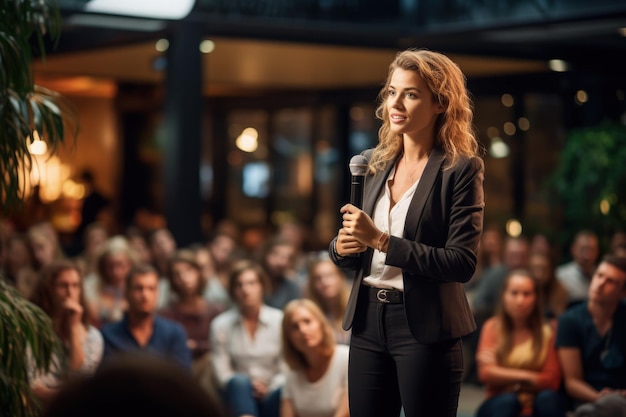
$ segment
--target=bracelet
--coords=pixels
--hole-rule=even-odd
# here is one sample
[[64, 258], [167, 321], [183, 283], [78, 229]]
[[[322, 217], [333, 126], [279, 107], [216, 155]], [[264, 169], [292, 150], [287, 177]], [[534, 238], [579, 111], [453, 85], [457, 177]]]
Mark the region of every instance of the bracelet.
[[[383, 231], [379, 237], [377, 241], [376, 248], [380, 253], [381, 251], [381, 239], [387, 234]], [[384, 241], [383, 242], [384, 244]]]

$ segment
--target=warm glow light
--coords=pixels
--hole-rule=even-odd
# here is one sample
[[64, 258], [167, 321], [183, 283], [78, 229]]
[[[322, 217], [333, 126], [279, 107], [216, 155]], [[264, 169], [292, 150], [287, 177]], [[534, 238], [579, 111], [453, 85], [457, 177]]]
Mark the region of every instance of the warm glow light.
[[513, 136], [516, 132], [516, 128], [514, 123], [510, 122], [506, 122], [503, 127], [503, 129], [506, 134], [510, 136]]
[[499, 137], [499, 132], [498, 128], [492, 126], [487, 129], [487, 136], [491, 139], [498, 137]]
[[587, 102], [588, 100], [588, 95], [586, 91], [582, 90], [578, 90], [576, 93], [575, 100], [576, 103], [580, 105], [581, 105]]
[[78, 200], [80, 200], [84, 198], [86, 194], [86, 187], [82, 184], [75, 181], [71, 179], [64, 180], [62, 187], [62, 194], [66, 197]]
[[211, 40], [203, 40], [200, 44], [199, 48], [201, 52], [207, 54], [213, 52], [215, 49], [215, 42]]
[[565, 72], [568, 70], [568, 66], [567, 62], [559, 59], [553, 59], [548, 62], [548, 66], [552, 71], [557, 72]]
[[512, 95], [510, 94], [503, 94], [501, 98], [501, 100], [502, 104], [506, 107], [512, 107], [514, 104], [514, 99]]
[[32, 155], [45, 155], [47, 151], [47, 146], [46, 142], [42, 141], [36, 129], [33, 133], [33, 139], [31, 142], [31, 138], [29, 135], [27, 138], [28, 147], [29, 151]]
[[249, 128], [244, 129], [242, 133], [238, 136], [235, 143], [236, 143], [237, 148], [245, 152], [254, 152], [258, 147], [258, 134], [257, 130], [251, 127], [247, 127]]
[[523, 131], [528, 131], [530, 127], [530, 123], [528, 119], [524, 117], [522, 117], [518, 119], [518, 124], [519, 128]]
[[490, 155], [494, 158], [499, 159], [507, 157], [509, 154], [509, 147], [500, 137], [496, 137], [491, 140], [489, 151]]
[[508, 235], [512, 237], [519, 237], [522, 233], [522, 226], [520, 222], [516, 219], [511, 219], [507, 221], [506, 226], [506, 230]]
[[610, 202], [607, 200], [609, 199], [603, 199], [600, 203], [600, 210], [603, 215], [608, 215], [610, 210]]
[[622, 36], [626, 37], [626, 27], [623, 27], [618, 29], [618, 33]]
[[155, 44], [155, 49], [160, 52], [165, 52], [169, 47], [169, 42], [167, 39], [161, 38], [163, 39], [159, 39]]

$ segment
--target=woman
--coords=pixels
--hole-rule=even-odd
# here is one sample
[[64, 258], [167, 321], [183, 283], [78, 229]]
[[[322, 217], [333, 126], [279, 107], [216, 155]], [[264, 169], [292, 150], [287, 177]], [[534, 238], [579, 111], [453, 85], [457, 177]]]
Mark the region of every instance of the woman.
[[341, 270], [327, 257], [318, 258], [309, 264], [308, 273], [308, 287], [307, 289], [308, 297], [317, 304], [324, 313], [326, 317], [333, 329], [336, 342], [342, 344], [348, 344], [350, 339], [350, 333], [342, 328], [342, 320], [345, 312], [349, 294], [349, 290], [346, 284], [346, 280]]
[[560, 386], [561, 374], [554, 342], [555, 333], [552, 326], [544, 320], [541, 307], [539, 283], [528, 271], [514, 270], [508, 276], [504, 283], [499, 308], [495, 316], [486, 321], [481, 331], [476, 357], [479, 379], [485, 385], [487, 392], [487, 400], [478, 408], [477, 417], [517, 417], [521, 415], [539, 417], [559, 417], [565, 415], [561, 398], [557, 392]]
[[215, 389], [209, 355], [210, 351], [209, 334], [210, 325], [213, 319], [225, 309], [221, 305], [207, 302], [203, 297], [206, 281], [201, 274], [200, 266], [195, 262], [195, 255], [191, 250], [183, 249], [176, 251], [169, 261], [169, 274], [170, 286], [176, 297], [170, 304], [159, 311], [160, 315], [179, 323], [184, 327], [188, 338], [187, 344], [192, 354], [192, 368], [194, 375], [208, 392], [213, 393]]
[[365, 180], [363, 210], [348, 203], [341, 208], [343, 226], [329, 248], [332, 259], [338, 266], [355, 270], [356, 274], [343, 325], [345, 329], [352, 328], [350, 351], [349, 384], [350, 411], [353, 417], [397, 417], [402, 404], [407, 417], [427, 416], [456, 417], [463, 370], [460, 338], [474, 331], [476, 326], [462, 285], [474, 275], [483, 220], [483, 161], [477, 156], [478, 144], [472, 132], [472, 109], [463, 74], [457, 65], [444, 55], [426, 50], [408, 50], [399, 53], [391, 64], [376, 113], [383, 123], [379, 131], [379, 143], [373, 151], [364, 152], [369, 160], [369, 169]]
[[87, 277], [85, 281], [85, 295], [95, 319], [100, 327], [105, 324], [121, 320], [127, 308], [127, 304], [125, 296], [125, 288], [127, 276], [135, 263], [134, 252], [132, 252], [125, 238], [121, 236], [114, 236], [107, 241], [98, 257], [97, 268], [97, 273]]
[[554, 265], [549, 254], [544, 252], [535, 252], [530, 255], [529, 262], [529, 270], [538, 281], [541, 295], [542, 304], [542, 310], [545, 317], [551, 319], [556, 319], [564, 312], [567, 307], [568, 301], [568, 294], [565, 288], [556, 277]]
[[348, 346], [337, 345], [334, 338], [334, 332], [320, 308], [311, 300], [301, 299], [289, 302], [285, 308], [282, 326], [282, 342], [284, 358], [290, 369], [286, 377], [286, 382], [282, 392], [281, 409], [280, 417], [349, 417], [347, 390]]
[[211, 324], [212, 357], [215, 374], [224, 394], [227, 406], [234, 417], [248, 416], [265, 417], [278, 417], [280, 402], [280, 389], [284, 381], [280, 342], [283, 311], [265, 305], [263, 301], [265, 293], [269, 288], [269, 279], [260, 266], [250, 261], [244, 260], [234, 264], [228, 283], [228, 290], [235, 306], [216, 317]]
[[75, 374], [94, 372], [100, 363], [103, 352], [103, 340], [99, 331], [90, 324], [82, 289], [83, 281], [78, 267], [69, 260], [56, 260], [48, 264], [42, 271], [34, 295], [33, 301], [45, 311], [51, 318], [55, 331], [63, 344], [65, 357], [54, 357], [52, 368], [48, 374], [30, 373], [30, 384], [35, 395], [45, 402], [53, 397], [64, 379]]

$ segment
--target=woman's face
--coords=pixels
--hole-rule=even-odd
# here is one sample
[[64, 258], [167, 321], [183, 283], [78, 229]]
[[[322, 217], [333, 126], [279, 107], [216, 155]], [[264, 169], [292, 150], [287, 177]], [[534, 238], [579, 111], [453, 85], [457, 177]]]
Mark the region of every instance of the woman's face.
[[426, 82], [414, 71], [398, 68], [393, 71], [387, 93], [386, 106], [389, 116], [390, 128], [393, 133], [411, 136], [431, 135], [433, 133], [437, 115], [443, 112], [443, 107], [438, 103], [433, 103], [433, 96]]
[[172, 266], [172, 280], [175, 286], [181, 294], [181, 295], [186, 296], [194, 295], [198, 294], [198, 288], [200, 281], [199, 271], [187, 262], [175, 262]]
[[536, 295], [533, 281], [530, 277], [522, 275], [513, 275], [508, 281], [506, 289], [504, 293], [503, 303], [505, 312], [514, 320], [523, 320], [529, 317], [532, 312], [536, 302]]
[[236, 278], [237, 282], [234, 290], [235, 300], [237, 304], [241, 307], [253, 308], [260, 307], [263, 303], [263, 295], [264, 297], [263, 287], [257, 273], [253, 270], [245, 270]]
[[102, 228], [97, 227], [90, 230], [86, 236], [85, 243], [85, 249], [87, 253], [91, 256], [96, 256], [102, 247], [106, 242], [108, 238], [108, 234], [106, 230]]
[[546, 286], [549, 282], [553, 271], [551, 271], [552, 266], [549, 260], [546, 256], [540, 255], [533, 255], [529, 261], [529, 268], [531, 272], [538, 281], [541, 286]]
[[323, 299], [330, 300], [335, 299], [340, 295], [341, 285], [344, 285], [343, 278], [340, 273], [331, 261], [325, 261], [317, 264], [313, 270], [310, 279], [313, 279], [313, 286], [317, 294]]
[[289, 338], [297, 350], [300, 351], [310, 350], [320, 346], [323, 340], [324, 332], [322, 323], [305, 307], [298, 307], [293, 311], [289, 320]]
[[38, 235], [31, 238], [31, 244], [33, 251], [34, 256], [37, 262], [41, 265], [46, 265], [54, 260], [55, 254], [56, 249], [53, 242], [52, 242], [42, 235]]
[[82, 282], [79, 273], [73, 269], [67, 269], [60, 272], [53, 285], [53, 302], [56, 308], [60, 308], [67, 299], [69, 299], [75, 302], [79, 302], [82, 289]]
[[107, 256], [105, 264], [106, 278], [106, 282], [112, 285], [120, 285], [125, 282], [132, 266], [131, 261], [125, 253], [112, 253]]

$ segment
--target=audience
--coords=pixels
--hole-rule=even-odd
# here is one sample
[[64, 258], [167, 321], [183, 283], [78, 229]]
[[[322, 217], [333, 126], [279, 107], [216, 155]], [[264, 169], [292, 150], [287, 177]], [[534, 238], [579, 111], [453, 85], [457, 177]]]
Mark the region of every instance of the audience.
[[159, 279], [157, 271], [150, 265], [139, 265], [132, 268], [126, 279], [125, 295], [128, 308], [121, 321], [106, 324], [101, 329], [105, 343], [104, 360], [110, 360], [120, 353], [140, 351], [169, 359], [190, 370], [191, 366], [191, 352], [187, 345], [187, 336], [183, 327], [174, 321], [157, 316], [158, 284]]
[[208, 240], [207, 245], [213, 264], [215, 275], [225, 290], [228, 286], [228, 282], [232, 263], [236, 256], [239, 250], [239, 247], [237, 241], [230, 233], [224, 232], [216, 232]]
[[336, 344], [333, 330], [318, 306], [310, 300], [299, 299], [289, 302], [285, 308], [282, 326], [282, 342], [284, 359], [290, 369], [286, 375], [286, 382], [282, 392], [280, 417], [349, 417], [347, 389], [348, 357], [348, 346]]
[[479, 278], [479, 282], [472, 292], [472, 308], [476, 319], [479, 325], [494, 314], [498, 302], [498, 298], [504, 281], [509, 272], [516, 269], [526, 269], [528, 266], [530, 244], [525, 236], [518, 237], [508, 237], [504, 243], [503, 258], [503, 263], [485, 272], [485, 274]]
[[310, 262], [308, 270], [308, 274], [307, 297], [314, 301], [322, 311], [333, 329], [337, 343], [344, 344], [348, 344], [350, 340], [350, 331], [343, 330], [342, 321], [346, 308], [349, 295], [349, 289], [346, 283], [346, 279], [342, 271], [331, 261], [326, 253]]
[[203, 297], [206, 281], [201, 274], [200, 266], [195, 262], [194, 252], [187, 249], [181, 249], [174, 253], [169, 262], [169, 273], [170, 287], [175, 297], [167, 306], [159, 310], [159, 315], [179, 323], [184, 327], [188, 338], [187, 343], [192, 355], [192, 370], [195, 376], [207, 390], [214, 393], [213, 375], [210, 357], [210, 325], [213, 319], [225, 309], [220, 305], [207, 302]]
[[83, 238], [83, 250], [75, 259], [76, 264], [81, 268], [82, 275], [86, 277], [97, 272], [97, 267], [99, 254], [103, 249], [109, 237], [108, 231], [101, 223], [91, 223], [85, 227]]
[[68, 260], [55, 260], [44, 267], [40, 274], [40, 278], [33, 294], [33, 302], [40, 307], [51, 319], [55, 331], [63, 345], [62, 357], [54, 356], [51, 370], [45, 374], [34, 371], [31, 366], [29, 373], [30, 385], [33, 392], [44, 404], [51, 399], [66, 379], [75, 375], [93, 372], [99, 366], [103, 353], [103, 339], [99, 331], [90, 324], [82, 288], [83, 281], [80, 270], [74, 263]]
[[558, 392], [561, 376], [558, 359], [554, 345], [554, 331], [552, 326], [545, 321], [541, 308], [539, 283], [529, 272], [522, 270], [513, 270], [507, 277], [504, 283], [496, 315], [486, 321], [481, 330], [476, 358], [479, 378], [485, 385], [488, 399], [478, 408], [477, 417], [517, 417], [521, 415], [539, 417], [557, 417], [565, 415], [564, 404]]
[[153, 230], [149, 233], [147, 241], [153, 265], [158, 273], [159, 279], [159, 293], [158, 306], [162, 307], [169, 303], [171, 296], [168, 277], [169, 260], [173, 255], [177, 249], [177, 243], [169, 229], [162, 227]]
[[27, 299], [31, 298], [38, 278], [38, 274], [35, 270], [34, 263], [34, 257], [27, 236], [20, 233], [14, 233], [7, 237], [4, 243], [2, 263], [1, 271], [4, 279], [17, 288], [20, 294]]
[[626, 295], [626, 259], [607, 254], [595, 270], [588, 291], [588, 301], [572, 307], [562, 314], [559, 320], [556, 344], [563, 373], [566, 393], [572, 398], [577, 417], [597, 416], [612, 417], [622, 417], [626, 415], [626, 305], [622, 301]]
[[543, 313], [546, 318], [553, 319], [558, 318], [566, 309], [568, 302], [568, 296], [567, 291], [563, 285], [556, 279], [555, 270], [553, 263], [550, 256], [549, 252], [536, 252], [530, 255], [529, 264], [529, 269], [533, 276], [537, 279], [540, 289]]
[[225, 287], [219, 278], [216, 270], [214, 261], [210, 251], [206, 245], [198, 243], [190, 246], [189, 249], [193, 252], [195, 263], [199, 266], [201, 275], [206, 284], [203, 294], [203, 297], [210, 303], [218, 304], [227, 308], [232, 307], [232, 303]]
[[269, 277], [270, 283], [269, 291], [265, 295], [265, 303], [273, 308], [283, 309], [286, 304], [290, 301], [301, 297], [301, 290], [293, 274], [293, 262], [295, 253], [295, 249], [292, 243], [285, 239], [277, 236], [269, 239], [263, 248], [260, 259], [260, 263]]
[[97, 272], [86, 277], [85, 282], [85, 294], [91, 310], [100, 326], [121, 320], [127, 306], [125, 295], [126, 281], [128, 274], [135, 263], [134, 254], [130, 249], [125, 238], [121, 236], [114, 236], [107, 241], [98, 257], [97, 266]]
[[568, 303], [571, 305], [586, 300], [592, 275], [593, 275], [597, 260], [599, 256], [599, 239], [595, 232], [587, 230], [581, 230], [575, 235], [570, 251], [572, 257], [572, 261], [562, 265], [557, 268], [556, 273], [558, 279], [566, 289], [568, 293]]
[[235, 306], [216, 317], [211, 323], [212, 357], [215, 372], [228, 409], [232, 416], [278, 417], [280, 402], [280, 390], [284, 381], [284, 365], [281, 354], [281, 328], [283, 315], [282, 311], [264, 304], [263, 297], [269, 286], [269, 280], [261, 267], [252, 261], [242, 260], [234, 265], [229, 280], [228, 289]]

